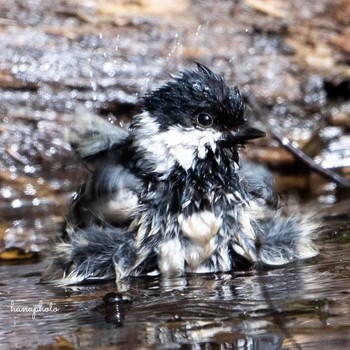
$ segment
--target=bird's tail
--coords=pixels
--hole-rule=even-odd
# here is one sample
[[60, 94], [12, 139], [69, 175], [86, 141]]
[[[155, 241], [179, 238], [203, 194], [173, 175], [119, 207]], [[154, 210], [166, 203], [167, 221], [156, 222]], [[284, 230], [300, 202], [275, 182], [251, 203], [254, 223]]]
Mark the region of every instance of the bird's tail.
[[321, 230], [320, 221], [311, 215], [295, 214], [288, 216], [281, 215], [278, 211], [273, 217], [268, 220], [259, 223], [257, 230], [261, 232], [258, 236], [259, 240], [257, 246], [257, 260], [268, 265], [282, 265], [300, 259], [304, 259], [314, 257], [319, 253], [314, 243], [315, 238], [319, 235]]
[[92, 226], [87, 229], [80, 229], [68, 234], [70, 238], [68, 242], [63, 242], [57, 245], [48, 267], [42, 277], [42, 281], [51, 281], [58, 285], [72, 285], [84, 282], [114, 279], [120, 279], [127, 275], [130, 268], [134, 263], [136, 255], [132, 233], [115, 227], [104, 227]]

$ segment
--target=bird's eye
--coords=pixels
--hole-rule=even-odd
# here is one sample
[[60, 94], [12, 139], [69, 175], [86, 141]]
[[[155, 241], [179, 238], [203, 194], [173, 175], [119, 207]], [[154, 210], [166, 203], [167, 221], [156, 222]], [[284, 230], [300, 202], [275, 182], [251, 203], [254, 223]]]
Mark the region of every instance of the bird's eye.
[[197, 123], [202, 127], [207, 128], [211, 127], [213, 124], [213, 117], [210, 115], [206, 113], [200, 113], [199, 115], [198, 113], [196, 120], [197, 118]]

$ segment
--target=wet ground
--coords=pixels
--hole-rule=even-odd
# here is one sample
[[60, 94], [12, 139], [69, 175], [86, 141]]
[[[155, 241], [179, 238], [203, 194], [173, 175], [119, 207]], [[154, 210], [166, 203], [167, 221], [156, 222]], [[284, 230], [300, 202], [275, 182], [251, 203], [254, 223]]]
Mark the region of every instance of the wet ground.
[[323, 210], [328, 229], [317, 240], [322, 251], [319, 257], [272, 270], [256, 269], [221, 275], [190, 276], [165, 281], [158, 278], [133, 279], [118, 287], [113, 283], [63, 289], [38, 283], [52, 244], [64, 222], [66, 204], [72, 192], [86, 176], [86, 171], [62, 136], [62, 129], [71, 127], [78, 115], [75, 108], [82, 106], [106, 118], [113, 124], [125, 124], [136, 109], [135, 104], [139, 95], [161, 83], [182, 68], [193, 68], [195, 60], [205, 64], [241, 88], [242, 92], [255, 98], [265, 119], [255, 121], [261, 126], [279, 131], [305, 152], [320, 166], [339, 173], [343, 177], [350, 177], [350, 66], [348, 42], [350, 7], [346, 0], [308, 2], [268, 0], [222, 1], [177, 1], [175, 5], [165, 1], [110, 1], [48, 0], [11, 2], [0, 0], [0, 323], [0, 349], [297, 349], [350, 349], [350, 321], [348, 315], [350, 304], [350, 213], [349, 191], [312, 172], [271, 137], [244, 149], [246, 157], [267, 165], [274, 171], [279, 189], [296, 191], [305, 203], [318, 201], [317, 208], [336, 205], [334, 210]]

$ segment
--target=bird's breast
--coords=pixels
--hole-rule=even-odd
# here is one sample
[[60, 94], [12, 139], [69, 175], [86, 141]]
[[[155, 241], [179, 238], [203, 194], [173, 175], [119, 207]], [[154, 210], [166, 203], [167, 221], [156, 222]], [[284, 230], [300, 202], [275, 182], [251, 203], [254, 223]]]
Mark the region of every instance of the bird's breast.
[[178, 221], [183, 236], [194, 242], [205, 243], [211, 240], [218, 232], [222, 223], [221, 217], [216, 216], [213, 212], [206, 210], [197, 212], [185, 217], [183, 214], [179, 214]]
[[222, 220], [220, 216], [216, 216], [213, 212], [206, 210], [197, 212], [185, 217], [182, 213], [178, 218], [178, 222], [181, 234], [187, 241], [184, 247], [184, 260], [191, 271], [196, 271], [200, 265], [212, 255], [216, 248], [217, 244], [217, 235], [222, 224]]

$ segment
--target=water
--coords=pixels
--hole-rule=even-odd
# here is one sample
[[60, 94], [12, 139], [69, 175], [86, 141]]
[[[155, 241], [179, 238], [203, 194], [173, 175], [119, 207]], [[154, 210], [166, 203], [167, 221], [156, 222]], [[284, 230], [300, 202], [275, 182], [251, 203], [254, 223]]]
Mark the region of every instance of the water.
[[[75, 346], [84, 349], [107, 349], [112, 345], [122, 349], [315, 349], [323, 348], [342, 349], [350, 347], [350, 320], [347, 315], [350, 302], [350, 242], [349, 235], [350, 223], [334, 224], [332, 230], [324, 234], [320, 242], [321, 256], [308, 261], [301, 261], [277, 269], [259, 269], [216, 275], [196, 275], [164, 280], [159, 277], [134, 278], [117, 287], [113, 282], [102, 284], [65, 288], [56, 287], [40, 283], [40, 274], [46, 264], [45, 260], [27, 264], [11, 264], [1, 266], [1, 302], [0, 337], [1, 349], [30, 349], [54, 343], [55, 336], [63, 336]], [[125, 290], [117, 295], [118, 303], [106, 304], [103, 299], [107, 293], [118, 292], [118, 288]], [[43, 307], [35, 313], [31, 310], [35, 305]]]

